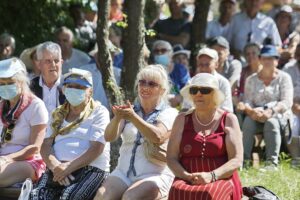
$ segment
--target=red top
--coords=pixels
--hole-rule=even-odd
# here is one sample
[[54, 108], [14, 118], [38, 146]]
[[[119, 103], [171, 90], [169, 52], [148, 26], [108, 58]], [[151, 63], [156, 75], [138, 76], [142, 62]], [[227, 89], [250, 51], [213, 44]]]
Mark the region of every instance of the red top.
[[[227, 112], [224, 112], [221, 118], [218, 128], [212, 133], [206, 136], [196, 132], [194, 129], [192, 118], [192, 114], [188, 114], [186, 117], [186, 121], [183, 132], [180, 147], [180, 162], [185, 169], [190, 173], [199, 172], [209, 172], [221, 166], [228, 161], [225, 139], [226, 133], [224, 132], [225, 122]], [[242, 193], [242, 188], [237, 171], [235, 171], [232, 177], [214, 182], [204, 185], [192, 185], [188, 182], [175, 178], [168, 198], [174, 200], [179, 199], [229, 199], [236, 200], [241, 199]]]

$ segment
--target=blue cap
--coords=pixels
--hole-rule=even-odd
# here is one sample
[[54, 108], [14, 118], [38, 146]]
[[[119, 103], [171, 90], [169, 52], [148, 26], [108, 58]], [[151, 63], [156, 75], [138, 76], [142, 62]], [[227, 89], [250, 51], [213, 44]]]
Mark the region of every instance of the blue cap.
[[272, 57], [279, 58], [279, 55], [277, 50], [275, 46], [273, 45], [266, 45], [261, 49], [260, 56], [263, 57]]
[[71, 68], [68, 73], [64, 75], [64, 80], [63, 84], [75, 83], [85, 87], [91, 87], [93, 86], [92, 75], [89, 71], [75, 68]]

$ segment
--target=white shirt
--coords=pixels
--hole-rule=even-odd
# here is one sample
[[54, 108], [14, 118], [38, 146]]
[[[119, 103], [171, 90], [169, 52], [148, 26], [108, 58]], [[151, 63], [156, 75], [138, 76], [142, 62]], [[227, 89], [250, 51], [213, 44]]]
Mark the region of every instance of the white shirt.
[[70, 58], [66, 60], [64, 60], [62, 67], [62, 74], [69, 72], [69, 69], [74, 68], [78, 68], [79, 66], [88, 64], [91, 60], [91, 58], [84, 52], [74, 48], [72, 48], [72, 54]]
[[229, 28], [229, 23], [228, 23], [224, 26], [222, 26], [219, 22], [219, 20], [215, 20], [208, 22], [206, 30], [206, 39], [212, 38], [218, 36], [225, 36]]
[[[92, 64], [84, 65], [83, 65], [77, 68], [89, 71], [92, 73], [93, 85], [93, 98], [96, 100], [100, 101], [102, 105], [109, 109], [109, 102], [103, 86], [102, 78], [102, 74], [101, 73], [98, 69], [95, 63], [90, 63]], [[120, 81], [121, 71], [121, 69], [114, 67], [113, 66], [114, 74], [115, 78], [118, 85], [119, 85]]]
[[300, 68], [298, 62], [295, 60], [292, 61], [286, 64], [283, 70], [289, 74], [292, 80], [293, 85], [294, 89], [294, 98], [296, 98], [300, 100]]
[[[36, 97], [35, 96], [31, 103], [21, 114], [18, 119], [14, 129], [12, 133], [12, 139], [8, 142], [3, 144], [0, 149], [0, 155], [4, 155], [13, 153], [21, 150], [30, 144], [29, 143], [29, 142], [31, 131], [32, 126], [43, 124], [47, 124], [48, 120], [48, 113], [43, 101]], [[1, 119], [0, 122], [0, 130], [2, 130], [3, 126]]]
[[39, 80], [39, 84], [42, 88], [43, 92], [43, 102], [44, 102], [48, 112], [50, 119], [50, 116], [55, 109], [60, 105], [59, 100], [59, 93], [58, 88], [61, 82], [60, 78], [58, 78], [58, 79], [52, 87], [53, 88], [48, 88], [44, 82], [42, 76], [40, 76]]
[[263, 43], [266, 38], [270, 38], [272, 40], [272, 44], [276, 46], [281, 46], [282, 44], [280, 36], [276, 25], [273, 19], [261, 13], [257, 13], [256, 17], [252, 19], [248, 17], [248, 16], [245, 12], [241, 12], [235, 15], [234, 15], [231, 21], [230, 26], [226, 35], [226, 37], [232, 47], [236, 50], [242, 52], [245, 46], [249, 42], [254, 42], [263, 45]]
[[[95, 108], [95, 109], [88, 118], [81, 122], [78, 128], [74, 129], [69, 133], [65, 135], [60, 135], [56, 136], [54, 146], [53, 144], [54, 153], [57, 159], [61, 161], [71, 161], [79, 157], [84, 153], [90, 148], [90, 141], [94, 141], [99, 142], [105, 145], [104, 149], [100, 156], [88, 165], [96, 167], [108, 172], [110, 165], [109, 163], [110, 159], [110, 143], [106, 143], [104, 136], [104, 132], [106, 127], [110, 120], [108, 110], [103, 106], [101, 105]], [[52, 134], [52, 127], [51, 129], [52, 118], [48, 126], [47, 131], [46, 138], [49, 138]], [[63, 126], [67, 126], [68, 122], [64, 121]]]
[[[120, 155], [116, 169], [121, 170], [126, 175], [129, 168], [132, 151], [134, 144], [134, 142], [137, 136], [138, 130], [132, 123], [126, 123], [122, 133], [121, 134], [122, 140], [122, 144], [120, 148]], [[137, 147], [135, 156], [135, 160], [134, 164], [137, 175], [138, 176], [145, 174], [155, 174], [160, 173], [169, 175], [173, 174], [167, 166], [162, 166], [156, 165], [150, 162], [145, 156], [143, 145], [144, 141], [142, 137], [141, 142], [142, 144]], [[171, 130], [175, 119], [178, 113], [176, 109], [169, 107], [164, 110], [158, 115], [157, 120], [158, 121], [164, 124], [167, 130]], [[142, 114], [141, 112], [137, 113], [141, 116]]]

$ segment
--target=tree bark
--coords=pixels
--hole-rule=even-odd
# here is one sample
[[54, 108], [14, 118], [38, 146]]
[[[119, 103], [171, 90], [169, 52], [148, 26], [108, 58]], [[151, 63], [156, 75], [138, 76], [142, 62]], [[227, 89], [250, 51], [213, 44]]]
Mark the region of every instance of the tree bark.
[[124, 8], [127, 14], [128, 23], [128, 27], [124, 29], [123, 38], [123, 44], [124, 54], [123, 67], [122, 72], [121, 85], [125, 93], [125, 98], [132, 102], [136, 98], [135, 90], [134, 85], [135, 87], [136, 76], [139, 71], [145, 64], [144, 62], [143, 49], [145, 41], [144, 34], [145, 36], [144, 16], [145, 0], [129, 0], [125, 1]]
[[191, 60], [191, 64], [193, 68], [193, 72], [195, 70], [196, 64], [195, 58], [199, 50], [203, 45], [205, 42], [205, 34], [207, 23], [207, 18], [211, 2], [211, 0], [196, 0], [195, 3], [195, 13], [192, 24], [191, 40], [192, 48], [191, 46], [192, 51]]
[[[100, 71], [102, 75], [102, 80], [103, 86], [109, 101], [111, 105], [115, 105], [115, 104], [119, 105], [123, 104], [123, 96], [116, 82], [113, 71], [112, 59], [109, 50], [108, 45], [109, 41], [108, 37], [109, 31], [108, 23], [109, 25], [109, 20], [110, 0], [98, 0], [98, 6], [99, 10], [98, 10], [97, 33], [97, 42], [98, 48], [97, 59], [98, 63], [97, 66]], [[111, 170], [113, 170], [117, 164], [117, 160], [119, 156], [119, 150], [121, 143], [121, 138], [119, 140], [111, 144]]]

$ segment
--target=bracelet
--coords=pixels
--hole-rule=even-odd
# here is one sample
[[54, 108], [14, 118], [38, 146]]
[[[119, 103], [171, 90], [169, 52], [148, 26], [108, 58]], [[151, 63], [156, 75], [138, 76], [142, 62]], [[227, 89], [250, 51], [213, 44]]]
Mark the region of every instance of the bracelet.
[[210, 173], [212, 177], [211, 182], [213, 182], [217, 181], [216, 175], [214, 171], [211, 171]]

